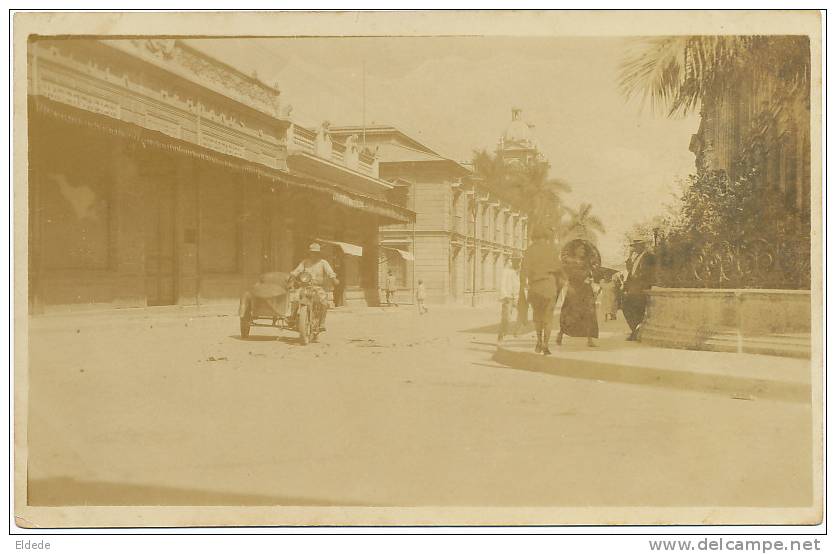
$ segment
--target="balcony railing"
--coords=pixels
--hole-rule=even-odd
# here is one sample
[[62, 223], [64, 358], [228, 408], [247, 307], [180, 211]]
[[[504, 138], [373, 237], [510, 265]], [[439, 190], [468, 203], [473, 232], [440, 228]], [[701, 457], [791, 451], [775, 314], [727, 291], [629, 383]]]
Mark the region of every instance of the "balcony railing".
[[348, 163], [347, 147], [345, 143], [334, 142], [327, 138], [322, 140], [322, 135], [318, 135], [316, 131], [299, 125], [292, 125], [292, 135], [288, 140], [290, 145], [299, 150], [347, 167], [375, 178], [379, 178], [375, 155], [370, 151], [363, 149], [355, 152], [352, 158], [352, 163]]

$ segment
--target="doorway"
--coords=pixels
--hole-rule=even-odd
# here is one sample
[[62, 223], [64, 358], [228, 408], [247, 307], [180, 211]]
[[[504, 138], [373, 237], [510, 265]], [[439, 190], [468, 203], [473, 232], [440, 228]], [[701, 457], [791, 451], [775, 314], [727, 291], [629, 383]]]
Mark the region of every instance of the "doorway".
[[157, 176], [149, 183], [149, 192], [146, 203], [146, 234], [145, 239], [146, 297], [148, 306], [172, 305], [176, 303], [175, 218], [175, 183], [173, 179]]

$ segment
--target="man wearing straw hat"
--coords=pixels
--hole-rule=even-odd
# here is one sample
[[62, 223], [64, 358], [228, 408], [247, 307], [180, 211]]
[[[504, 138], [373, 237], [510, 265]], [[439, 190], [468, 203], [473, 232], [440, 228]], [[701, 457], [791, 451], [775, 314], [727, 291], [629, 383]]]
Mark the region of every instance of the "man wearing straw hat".
[[622, 311], [631, 330], [628, 340], [633, 341], [638, 338], [638, 332], [645, 315], [645, 311], [647, 303], [647, 292], [653, 284], [656, 260], [654, 254], [648, 250], [648, 241], [642, 238], [634, 238], [630, 244], [630, 255], [626, 261], [627, 275], [623, 288]]
[[526, 251], [522, 263], [521, 274], [523, 281], [528, 284], [528, 301], [531, 306], [537, 337], [535, 352], [547, 355], [551, 353], [548, 346], [555, 306], [559, 290], [558, 281], [561, 270], [560, 256], [557, 248], [553, 241], [555, 231], [549, 227], [542, 226], [535, 229], [532, 235], [533, 242]]

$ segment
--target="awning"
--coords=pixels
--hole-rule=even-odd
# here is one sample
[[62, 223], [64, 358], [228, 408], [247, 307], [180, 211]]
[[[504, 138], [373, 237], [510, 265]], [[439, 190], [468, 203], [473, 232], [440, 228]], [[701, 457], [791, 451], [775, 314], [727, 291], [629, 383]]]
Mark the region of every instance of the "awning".
[[363, 247], [361, 246], [343, 242], [321, 239], [317, 239], [317, 242], [320, 242], [337, 246], [341, 249], [344, 254], [355, 256], [362, 257], [363, 253]]
[[30, 96], [30, 125], [34, 122], [36, 115], [97, 131], [104, 134], [134, 141], [142, 146], [185, 155], [204, 161], [220, 165], [228, 169], [238, 171], [287, 186], [303, 188], [327, 195], [335, 202], [354, 209], [379, 216], [383, 224], [415, 222], [415, 212], [386, 200], [351, 190], [332, 182], [296, 171], [277, 169], [238, 157], [222, 153], [191, 142], [171, 137], [163, 133], [131, 123], [88, 111], [39, 96]]
[[394, 251], [398, 253], [404, 260], [409, 261], [414, 261], [414, 256], [411, 252], [395, 248], [384, 246], [380, 246], [385, 249]]

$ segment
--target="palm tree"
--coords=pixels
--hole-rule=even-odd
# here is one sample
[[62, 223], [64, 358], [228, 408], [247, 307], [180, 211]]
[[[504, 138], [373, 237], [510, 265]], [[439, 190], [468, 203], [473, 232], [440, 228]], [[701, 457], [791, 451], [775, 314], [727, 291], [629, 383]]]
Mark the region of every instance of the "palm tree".
[[[810, 54], [809, 39], [805, 36], [676, 36], [641, 39], [632, 48], [622, 64], [620, 82], [621, 90], [628, 98], [641, 94], [643, 102], [649, 100], [653, 110], [667, 109], [667, 116], [685, 115], [693, 111], [703, 101], [721, 94], [726, 90], [750, 79], [757, 81], [765, 75], [772, 75], [784, 90], [778, 92], [791, 93], [800, 88], [810, 87]], [[774, 94], [775, 99], [783, 94]]]
[[606, 232], [603, 222], [596, 216], [591, 213], [592, 209], [592, 205], [588, 203], [582, 203], [577, 211], [565, 207], [569, 215], [569, 220], [563, 226], [561, 235], [566, 237], [579, 238], [584, 238], [593, 241], [597, 234], [602, 234]]
[[482, 178], [490, 190], [511, 203], [529, 216], [529, 233], [540, 225], [550, 226], [559, 230], [564, 210], [561, 196], [572, 189], [565, 181], [548, 177], [548, 164], [540, 162], [506, 164], [499, 155], [494, 155], [483, 150], [474, 152], [473, 164], [475, 173]]

